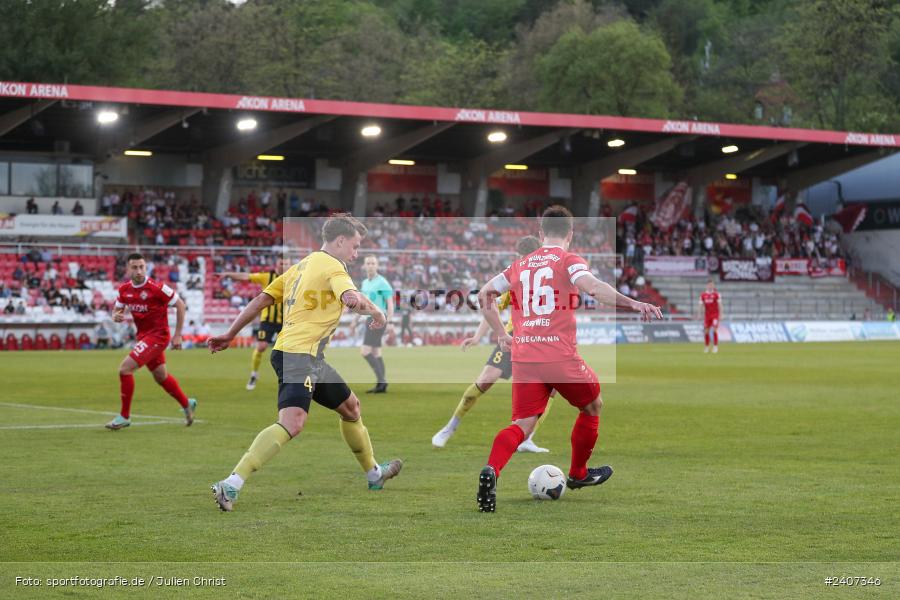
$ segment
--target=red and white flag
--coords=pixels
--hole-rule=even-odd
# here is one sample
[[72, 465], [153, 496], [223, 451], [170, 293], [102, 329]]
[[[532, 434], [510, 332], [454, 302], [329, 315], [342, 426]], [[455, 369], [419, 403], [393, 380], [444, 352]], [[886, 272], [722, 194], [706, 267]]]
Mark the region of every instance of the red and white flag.
[[772, 223], [776, 223], [780, 218], [784, 210], [786, 203], [786, 199], [784, 195], [781, 195], [777, 200], [770, 214], [770, 219]]
[[807, 226], [812, 226], [814, 222], [813, 218], [807, 207], [803, 204], [798, 204], [795, 209], [793, 215], [794, 220]]
[[856, 230], [865, 218], [867, 210], [866, 204], [853, 204], [848, 206], [831, 216], [835, 220], [842, 226], [844, 233], [848, 234]]
[[649, 218], [654, 225], [663, 230], [668, 231], [686, 215], [690, 208], [691, 197], [690, 196], [690, 188], [686, 182], [681, 182], [676, 185], [662, 198], [658, 202], [653, 212]]
[[637, 206], [632, 205], [624, 209], [618, 216], [618, 221], [625, 223], [632, 223], [636, 221], [638, 214], [638, 210]]

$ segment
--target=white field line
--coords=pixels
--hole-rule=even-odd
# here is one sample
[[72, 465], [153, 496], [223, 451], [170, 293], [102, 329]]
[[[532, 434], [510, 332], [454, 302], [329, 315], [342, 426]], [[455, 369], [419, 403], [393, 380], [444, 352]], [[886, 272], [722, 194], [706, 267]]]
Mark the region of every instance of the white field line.
[[[60, 424], [58, 425], [28, 425], [6, 426], [0, 426], [0, 430], [20, 430], [43, 429], [58, 429], [81, 428], [102, 428], [103, 424]], [[168, 424], [169, 425], [178, 424], [177, 422], [165, 421], [151, 421], [147, 422], [132, 423], [131, 426], [158, 425]]]
[[[93, 414], [109, 416], [114, 416], [119, 413], [114, 412], [62, 407], [47, 406], [16, 403], [0, 402], [0, 407], [5, 407], [44, 410], [71, 412], [87, 414]], [[183, 418], [163, 416], [136, 414], [132, 414], [131, 417], [155, 419], [160, 422], [175, 423], [184, 423]], [[195, 418], [194, 423], [202, 423], [205, 421]], [[137, 425], [137, 423], [132, 423], [132, 425]]]

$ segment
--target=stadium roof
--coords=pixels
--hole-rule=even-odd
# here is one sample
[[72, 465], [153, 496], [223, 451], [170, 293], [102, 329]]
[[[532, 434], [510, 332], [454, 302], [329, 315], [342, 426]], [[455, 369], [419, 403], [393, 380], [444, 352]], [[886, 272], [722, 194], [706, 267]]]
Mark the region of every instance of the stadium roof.
[[[461, 108], [430, 107], [324, 100], [40, 83], [0, 82], [0, 152], [62, 152], [102, 159], [130, 147], [183, 155], [223, 167], [265, 152], [294, 157], [330, 159], [336, 165], [364, 171], [393, 157], [461, 165], [461, 173], [485, 172], [509, 162], [524, 162], [530, 166], [559, 167], [595, 180], [624, 167], [677, 173], [696, 183], [707, 182], [731, 172], [776, 180], [785, 189], [801, 189], [895, 152], [900, 146], [900, 134], [873, 134], [705, 122]], [[103, 107], [118, 111], [121, 117], [114, 127], [100, 127], [95, 112]], [[239, 132], [234, 125], [239, 117], [254, 116], [259, 126], [253, 133]], [[377, 123], [383, 130], [378, 140], [364, 139], [359, 130], [368, 123]], [[505, 144], [490, 144], [485, 137], [497, 128], [509, 135]], [[624, 145], [613, 149], [606, 143], [614, 138], [624, 140]], [[733, 145], [739, 150], [725, 155], [722, 148]]]

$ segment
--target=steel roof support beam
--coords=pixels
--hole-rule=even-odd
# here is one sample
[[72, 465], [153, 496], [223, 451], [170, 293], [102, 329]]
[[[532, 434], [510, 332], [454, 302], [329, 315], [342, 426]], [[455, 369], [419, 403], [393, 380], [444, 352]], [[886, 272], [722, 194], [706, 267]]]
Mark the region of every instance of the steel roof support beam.
[[577, 216], [596, 217], [599, 213], [599, 208], [602, 201], [600, 197], [599, 185], [604, 178], [614, 174], [621, 168], [634, 168], [647, 161], [671, 151], [680, 145], [695, 140], [697, 136], [681, 136], [670, 138], [622, 151], [615, 151], [604, 157], [579, 165], [576, 169], [573, 185], [573, 213]]
[[41, 100], [0, 115], [0, 136], [3, 136], [29, 120], [44, 110], [57, 102], [56, 100]]
[[329, 115], [320, 115], [301, 120], [269, 131], [262, 131], [213, 149], [206, 153], [203, 169], [203, 186], [202, 190], [203, 202], [214, 207], [216, 214], [221, 215], [227, 210], [230, 200], [232, 180], [231, 173], [232, 168], [255, 157], [259, 154], [306, 133], [313, 129], [337, 118]]
[[779, 186], [780, 190], [797, 192], [837, 176], [893, 154], [896, 151], [886, 148], [880, 148], [873, 151], [859, 154], [820, 165], [799, 170], [788, 174], [779, 180]]
[[559, 142], [567, 136], [576, 134], [581, 130], [567, 128], [553, 131], [521, 142], [508, 145], [503, 145], [496, 150], [475, 158], [465, 163], [462, 170], [461, 207], [464, 213], [472, 214], [476, 217], [485, 217], [487, 212], [488, 178], [506, 164], [521, 162], [536, 153]]
[[172, 110], [136, 124], [132, 128], [117, 130], [108, 141], [102, 137], [98, 140], [98, 145], [103, 145], [96, 151], [96, 160], [102, 161], [120, 154], [125, 150], [136, 146], [158, 134], [178, 124], [202, 110], [198, 108], [183, 108], [185, 109]]
[[791, 142], [773, 145], [757, 150], [723, 158], [694, 168], [688, 171], [686, 179], [695, 190], [720, 179], [729, 173], [738, 173], [788, 154], [803, 147], [806, 143]]
[[367, 181], [368, 171], [374, 167], [402, 154], [408, 150], [454, 126], [457, 123], [437, 123], [416, 129], [400, 135], [368, 144], [350, 155], [339, 163], [342, 170], [342, 182], [340, 194], [342, 208], [361, 218], [366, 215], [368, 198]]

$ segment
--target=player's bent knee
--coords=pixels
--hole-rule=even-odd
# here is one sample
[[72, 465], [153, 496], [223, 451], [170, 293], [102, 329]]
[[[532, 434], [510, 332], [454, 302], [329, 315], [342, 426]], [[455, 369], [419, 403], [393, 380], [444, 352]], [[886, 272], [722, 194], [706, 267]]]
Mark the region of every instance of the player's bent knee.
[[602, 408], [602, 400], [599, 394], [596, 399], [581, 409], [581, 412], [591, 416], [596, 416], [600, 415]]
[[361, 416], [361, 409], [359, 399], [352, 393], [346, 400], [335, 409], [339, 414], [343, 420], [352, 421], [357, 421]]
[[297, 436], [304, 428], [307, 413], [303, 410], [292, 411], [283, 410], [279, 415], [278, 423], [285, 429], [292, 438]]

